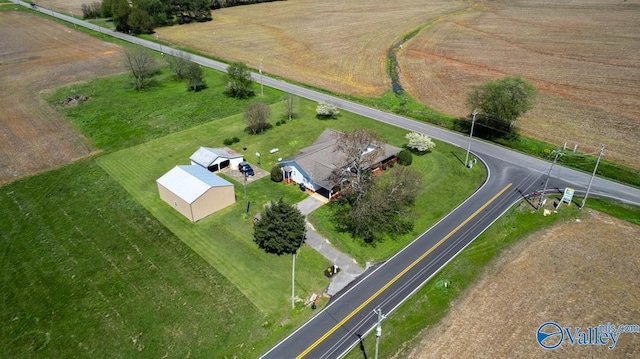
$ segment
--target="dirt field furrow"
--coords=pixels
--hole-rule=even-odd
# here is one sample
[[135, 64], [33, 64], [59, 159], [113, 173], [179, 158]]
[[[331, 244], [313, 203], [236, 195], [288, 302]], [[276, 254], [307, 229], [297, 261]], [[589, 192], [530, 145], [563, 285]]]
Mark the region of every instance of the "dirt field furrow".
[[0, 27], [3, 35], [0, 39], [0, 108], [4, 109], [0, 120], [0, 185], [29, 174], [51, 169], [90, 154], [94, 150], [85, 138], [72, 128], [70, 124], [44, 101], [44, 92], [66, 84], [124, 71], [119, 47], [72, 30], [58, 23], [23, 13], [3, 12], [0, 18]]

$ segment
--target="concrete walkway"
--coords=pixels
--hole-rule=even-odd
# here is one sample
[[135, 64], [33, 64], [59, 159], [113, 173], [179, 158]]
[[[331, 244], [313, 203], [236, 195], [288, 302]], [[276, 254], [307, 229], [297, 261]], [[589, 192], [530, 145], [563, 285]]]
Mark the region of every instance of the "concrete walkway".
[[[307, 221], [306, 225], [307, 231], [307, 238], [305, 243], [317, 251], [339, 268], [339, 272], [331, 278], [331, 282], [325, 292], [326, 295], [332, 296], [338, 293], [364, 272], [364, 269], [358, 265], [354, 259], [332, 247], [329, 241], [316, 232], [312, 225]], [[303, 215], [307, 215], [329, 201], [325, 198], [314, 193], [296, 205]]]

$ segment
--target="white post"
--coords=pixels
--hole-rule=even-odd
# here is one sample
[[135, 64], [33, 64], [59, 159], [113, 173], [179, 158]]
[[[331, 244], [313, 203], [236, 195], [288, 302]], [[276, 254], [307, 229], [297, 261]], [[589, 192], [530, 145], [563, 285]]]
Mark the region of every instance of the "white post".
[[244, 188], [245, 206], [245, 211], [247, 215], [248, 213], [248, 203], [246, 187], [247, 181], [247, 175], [245, 170], [244, 175]]
[[294, 299], [295, 297], [295, 266], [296, 254], [294, 251], [293, 255], [292, 270], [292, 284], [291, 303], [292, 309], [296, 308], [295, 307]]
[[471, 142], [473, 133], [474, 125], [477, 113], [477, 112], [475, 109], [472, 113], [473, 118], [472, 120], [472, 124], [470, 132], [469, 141], [468, 147], [465, 159], [465, 166], [469, 166], [468, 160], [470, 151]]

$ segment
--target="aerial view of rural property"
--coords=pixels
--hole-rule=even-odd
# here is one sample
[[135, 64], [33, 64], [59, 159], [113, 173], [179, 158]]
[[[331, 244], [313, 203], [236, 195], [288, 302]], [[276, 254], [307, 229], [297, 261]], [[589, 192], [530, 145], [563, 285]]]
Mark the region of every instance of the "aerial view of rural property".
[[640, 0], [0, 0], [0, 358], [203, 358], [228, 359], [491, 358], [640, 358]]

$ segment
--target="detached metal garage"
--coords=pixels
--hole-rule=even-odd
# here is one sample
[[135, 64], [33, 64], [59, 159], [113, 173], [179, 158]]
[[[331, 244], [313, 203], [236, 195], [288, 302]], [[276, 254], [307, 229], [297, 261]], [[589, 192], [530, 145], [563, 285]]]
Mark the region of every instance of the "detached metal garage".
[[157, 180], [157, 184], [160, 198], [166, 202], [194, 223], [195, 222], [236, 202], [233, 184], [197, 165], [179, 165], [172, 169]]

